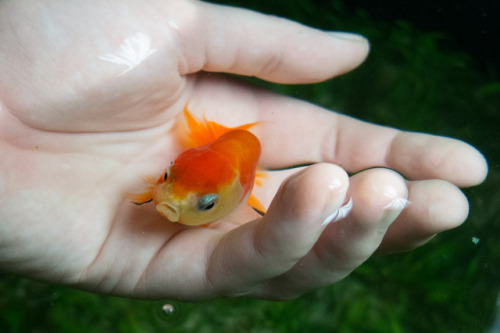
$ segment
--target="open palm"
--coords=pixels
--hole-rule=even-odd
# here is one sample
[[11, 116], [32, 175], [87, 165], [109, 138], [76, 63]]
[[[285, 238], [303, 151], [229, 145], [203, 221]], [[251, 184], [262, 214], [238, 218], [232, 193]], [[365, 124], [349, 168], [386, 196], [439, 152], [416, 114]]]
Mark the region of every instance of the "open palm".
[[[456, 186], [468, 186], [481, 182], [487, 172], [483, 156], [465, 143], [438, 137], [406, 133], [357, 121], [297, 100], [248, 87], [216, 72], [230, 72], [285, 83], [317, 82], [350, 70], [364, 60], [369, 47], [363, 39], [347, 35], [331, 35], [284, 20], [242, 10], [189, 1], [131, 1], [41, 2], [27, 1], [3, 1], [0, 5], [0, 171], [0, 266], [4, 271], [99, 292], [148, 298], [171, 297], [198, 299], [230, 294], [267, 298], [288, 298], [345, 277], [380, 247], [389, 251], [415, 248], [437, 232], [459, 225], [467, 215], [467, 201]], [[244, 208], [230, 217], [232, 223], [215, 223], [211, 228], [191, 228], [166, 221], [150, 205], [136, 206], [127, 201], [127, 194], [137, 189], [143, 175], [159, 175], [182, 149], [175, 131], [176, 119], [187, 102], [192, 112], [229, 126], [260, 120], [255, 132], [263, 144], [262, 166], [271, 170], [311, 162], [325, 162], [300, 170], [279, 187], [292, 170], [271, 172], [264, 186], [256, 190], [259, 198], [271, 208], [263, 219]], [[399, 174], [386, 168], [363, 171], [350, 178], [332, 162], [351, 172], [374, 167], [387, 167], [417, 181], [405, 181]], [[340, 212], [350, 198], [354, 208], [343, 219]]]

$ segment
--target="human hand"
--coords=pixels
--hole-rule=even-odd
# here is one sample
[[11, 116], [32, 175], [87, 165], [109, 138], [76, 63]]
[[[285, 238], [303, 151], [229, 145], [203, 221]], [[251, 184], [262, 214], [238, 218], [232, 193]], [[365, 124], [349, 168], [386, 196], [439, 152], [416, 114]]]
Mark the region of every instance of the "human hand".
[[[301, 101], [252, 88], [217, 73], [228, 72], [284, 83], [309, 83], [321, 81], [353, 69], [366, 58], [368, 42], [350, 35], [333, 35], [253, 12], [192, 1], [140, 1], [74, 2], [14, 0], [0, 2], [0, 147], [2, 154], [0, 188], [0, 266], [3, 271], [98, 292], [146, 298], [172, 297], [192, 300], [222, 296], [246, 295], [259, 298], [288, 299], [314, 288], [341, 280], [377, 250], [394, 251], [415, 248], [438, 232], [457, 226], [467, 217], [468, 202], [457, 187], [481, 183], [488, 169], [482, 156], [469, 145], [455, 140], [395, 130], [357, 121]], [[270, 208], [262, 219], [244, 207], [230, 217], [232, 223], [218, 222], [207, 228], [192, 228], [165, 221], [151, 206], [135, 206], [125, 198], [144, 174], [160, 174], [182, 149], [170, 130], [187, 100], [191, 111], [229, 126], [261, 120], [255, 132], [263, 144], [262, 166], [271, 170], [311, 162], [321, 162], [292, 175], [292, 170], [270, 172], [264, 187], [256, 189], [258, 198]], [[353, 206], [346, 218], [334, 214], [351, 198]], [[349, 178], [344, 170], [358, 173]], [[412, 203], [403, 209], [406, 198]]]

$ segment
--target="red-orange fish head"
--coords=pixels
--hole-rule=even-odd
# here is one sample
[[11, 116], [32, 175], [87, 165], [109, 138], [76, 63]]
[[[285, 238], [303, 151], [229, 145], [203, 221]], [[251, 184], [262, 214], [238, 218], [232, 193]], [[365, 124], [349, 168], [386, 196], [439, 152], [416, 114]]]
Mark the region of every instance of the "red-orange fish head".
[[220, 219], [232, 212], [237, 206], [247, 198], [250, 192], [241, 185], [239, 172], [230, 157], [205, 147], [198, 147], [186, 151], [177, 158], [159, 183], [153, 191], [153, 200], [158, 211], [170, 221], [193, 226], [206, 224]]

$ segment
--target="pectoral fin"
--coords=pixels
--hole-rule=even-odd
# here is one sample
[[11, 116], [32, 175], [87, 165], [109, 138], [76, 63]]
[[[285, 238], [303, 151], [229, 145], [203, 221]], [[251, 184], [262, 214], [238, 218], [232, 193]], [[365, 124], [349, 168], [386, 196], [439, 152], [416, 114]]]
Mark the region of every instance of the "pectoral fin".
[[142, 177], [142, 179], [147, 185], [144, 192], [135, 194], [129, 194], [128, 197], [130, 201], [137, 205], [141, 205], [145, 203], [151, 202], [153, 199], [152, 195], [154, 187], [155, 181], [156, 180], [152, 177], [144, 176], [146, 177]]
[[133, 203], [137, 205], [141, 205], [145, 203], [151, 202], [153, 200], [152, 195], [152, 191], [149, 191], [138, 194], [132, 194], [128, 195], [129, 200]]
[[247, 204], [251, 207], [258, 213], [263, 216], [265, 215], [266, 210], [265, 208], [256, 197], [255, 197], [252, 193], [247, 201]]

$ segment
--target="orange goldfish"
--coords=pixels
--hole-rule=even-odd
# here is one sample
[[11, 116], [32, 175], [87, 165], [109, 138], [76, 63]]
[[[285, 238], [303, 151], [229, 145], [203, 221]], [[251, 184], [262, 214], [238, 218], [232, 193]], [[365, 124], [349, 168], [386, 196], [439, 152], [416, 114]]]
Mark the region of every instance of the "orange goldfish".
[[[146, 192], [130, 196], [135, 205], [153, 201], [158, 212], [170, 221], [192, 226], [203, 225], [222, 219], [237, 208], [241, 203], [245, 201], [259, 212], [264, 212], [264, 208], [256, 198], [251, 194], [256, 178], [257, 169], [261, 151], [260, 143], [256, 136], [247, 130], [257, 123], [246, 124], [233, 128], [229, 128], [212, 121], [208, 121], [204, 118], [200, 121], [194, 118], [185, 107], [184, 116], [188, 129], [187, 136], [193, 147], [185, 151], [178, 156], [156, 182], [149, 182]], [[257, 177], [263, 176], [260, 172]]]

